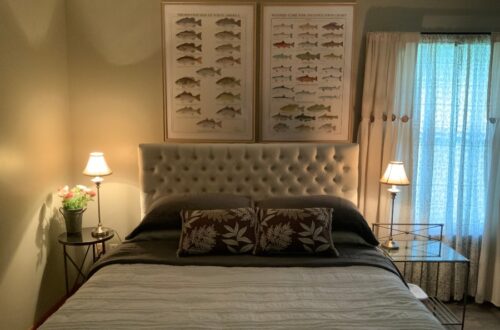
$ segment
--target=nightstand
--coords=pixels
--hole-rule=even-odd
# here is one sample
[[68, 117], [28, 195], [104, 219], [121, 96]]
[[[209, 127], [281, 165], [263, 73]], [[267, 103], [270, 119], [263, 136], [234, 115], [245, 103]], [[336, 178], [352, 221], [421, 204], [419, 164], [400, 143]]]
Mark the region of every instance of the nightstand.
[[[93, 237], [92, 234], [93, 227], [85, 227], [80, 234], [73, 234], [69, 235], [66, 233], [59, 235], [58, 240], [63, 247], [64, 261], [65, 274], [66, 292], [69, 296], [69, 293], [74, 291], [78, 284], [80, 279], [82, 284], [87, 278], [87, 277], [83, 270], [87, 258], [91, 249], [92, 249], [92, 263], [96, 262], [106, 251], [106, 247], [105, 242], [114, 237], [114, 231], [110, 230], [106, 236], [98, 237]], [[85, 253], [80, 265], [68, 254], [67, 247], [70, 246], [86, 246]], [[74, 283], [73, 284], [70, 291], [68, 275], [68, 261], [71, 263], [78, 273]]]
[[470, 261], [465, 257], [443, 242], [435, 240], [413, 240], [409, 241], [398, 241], [400, 248], [397, 250], [391, 250], [381, 249], [388, 257], [396, 263], [403, 263], [403, 275], [405, 272], [407, 263], [419, 263], [422, 271], [424, 263], [437, 263], [437, 274], [436, 279], [439, 279], [440, 264], [445, 263], [462, 264], [466, 267], [465, 284], [463, 302], [463, 308], [461, 318], [459, 318], [452, 312], [437, 297], [437, 284], [434, 293], [427, 292], [428, 297], [421, 300], [427, 307], [438, 319], [444, 325], [460, 325], [463, 330], [466, 310], [468, 287], [468, 277], [470, 265]]

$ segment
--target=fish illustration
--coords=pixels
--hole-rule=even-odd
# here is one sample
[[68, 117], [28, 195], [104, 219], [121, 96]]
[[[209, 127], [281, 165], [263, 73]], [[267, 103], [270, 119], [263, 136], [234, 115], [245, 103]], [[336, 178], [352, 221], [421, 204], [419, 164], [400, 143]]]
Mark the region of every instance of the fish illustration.
[[339, 90], [340, 88], [340, 86], [323, 86], [319, 87], [320, 90], [324, 92], [325, 91]]
[[241, 115], [241, 108], [236, 109], [232, 107], [226, 106], [223, 108], [222, 108], [216, 112], [216, 113], [225, 117], [233, 118], [237, 115]]
[[196, 95], [193, 95], [192, 93], [184, 91], [176, 96], [174, 97], [177, 99], [181, 101], [183, 101], [192, 102], [196, 100], [200, 101], [200, 94]]
[[276, 72], [291, 72], [292, 66], [285, 66], [282, 65], [278, 66], [272, 67], [272, 70]]
[[294, 47], [294, 43], [293, 42], [291, 43], [287, 43], [284, 41], [279, 42], [273, 43], [273, 47], [274, 46], [278, 48], [289, 48]]
[[309, 121], [315, 120], [315, 116], [310, 116], [303, 114], [301, 114], [294, 117], [297, 120], [306, 122]]
[[293, 92], [294, 90], [294, 89], [292, 86], [291, 88], [283, 85], [275, 87], [273, 87], [272, 90], [278, 92], [290, 92], [288, 91]]
[[235, 33], [231, 31], [222, 31], [215, 34], [215, 37], [222, 40], [227, 40], [240, 39], [241, 37], [241, 32]]
[[292, 104], [288, 104], [280, 108], [281, 111], [289, 112], [293, 112], [297, 110], [303, 111], [304, 110], [304, 106], [301, 107], [297, 104], [290, 103]]
[[273, 76], [272, 79], [276, 81], [288, 81], [286, 80], [290, 81], [292, 80], [292, 76], [291, 75], [285, 76], [286, 75], [282, 75], [278, 76]]
[[191, 40], [195, 40], [196, 39], [201, 40], [201, 32], [197, 33], [193, 30], [184, 30], [186, 31], [182, 31], [176, 34], [177, 37], [181, 39]]
[[328, 112], [332, 111], [331, 110], [331, 106], [326, 106], [322, 104], [314, 104], [314, 105], [307, 107], [307, 109], [305, 110], [312, 112], [318, 112], [326, 110]]
[[194, 115], [196, 114], [201, 115], [201, 109], [199, 108], [193, 108], [189, 106], [190, 107], [184, 107], [176, 111], [177, 113], [186, 114]]
[[202, 64], [202, 57], [198, 57], [196, 58], [192, 56], [184, 56], [176, 59], [177, 62], [184, 65], [192, 65], [198, 63]]
[[175, 83], [180, 86], [187, 87], [191, 87], [200, 86], [200, 80], [197, 80], [191, 77], [183, 77], [181, 78], [176, 80]]
[[343, 29], [344, 25], [343, 24], [339, 24], [335, 22], [331, 22], [323, 26], [324, 29], [329, 30], [338, 30]]
[[220, 79], [215, 83], [217, 84], [224, 87], [231, 87], [240, 86], [240, 80], [236, 80], [236, 78], [232, 77], [224, 77]]
[[314, 95], [317, 93], [315, 92], [304, 90], [298, 92], [294, 95], [299, 96], [309, 96]]
[[317, 72], [317, 65], [316, 67], [312, 67], [308, 65], [308, 66], [303, 67], [299, 67], [298, 70], [303, 73], [306, 73]]
[[241, 20], [236, 20], [232, 18], [226, 18], [228, 17], [224, 18], [223, 18], [216, 21], [215, 23], [217, 26], [226, 27], [237, 27], [235, 26], [241, 27]]
[[290, 128], [287, 124], [283, 123], [279, 123], [275, 125], [274, 124], [273, 128], [275, 131], [280, 132], [289, 130]]
[[335, 47], [341, 47], [343, 46], [343, 42], [342, 41], [338, 42], [333, 41], [329, 41], [329, 42], [322, 43], [321, 45], [324, 47], [330, 48]]
[[296, 57], [302, 60], [308, 61], [316, 59], [320, 60], [320, 54], [312, 54], [309, 52], [305, 52], [307, 53], [303, 53], [296, 55]]
[[196, 123], [196, 125], [201, 127], [206, 128], [214, 129], [217, 127], [221, 128], [222, 126], [222, 121], [218, 121], [218, 123], [216, 120], [212, 119], [205, 118], [205, 119]]
[[274, 96], [271, 98], [275, 99], [288, 100], [293, 100], [296, 98], [293, 96], [287, 96], [283, 94], [284, 95], [278, 96]]
[[318, 119], [323, 120], [327, 120], [338, 119], [338, 115], [330, 115], [324, 114], [320, 116], [319, 115]]
[[303, 32], [298, 34], [299, 38], [305, 39], [312, 38], [316, 38], [318, 37], [318, 33]]
[[297, 45], [299, 45], [299, 47], [304, 48], [314, 47], [318, 46], [318, 42], [313, 42], [315, 43], [308, 41], [304, 41], [306, 42], [301, 42]]
[[308, 30], [317, 29], [318, 27], [318, 25], [313, 25], [308, 22], [308, 23], [300, 25], [299, 26], [300, 29], [304, 30]]
[[342, 76], [338, 76], [328, 75], [330, 76], [326, 76], [322, 77], [323, 80], [328, 81], [333, 80], [342, 81]]
[[274, 24], [273, 28], [291, 28], [289, 29], [293, 28], [293, 24], [289, 24], [289, 25], [282, 23], [281, 24], [275, 25]]
[[194, 17], [185, 17], [181, 19], [180, 19], [177, 21], [176, 22], [177, 25], [180, 25], [186, 27], [190, 27], [201, 26], [201, 19], [197, 21]]
[[196, 71], [196, 73], [204, 77], [210, 76], [221, 75], [221, 68], [217, 69], [213, 67], [204, 67], [206, 68], [202, 68]]
[[293, 36], [293, 34], [291, 33], [279, 32], [281, 33], [274, 33], [273, 36], [275, 37], [279, 37], [292, 38]]
[[224, 44], [217, 47], [214, 49], [218, 52], [225, 52], [227, 53], [240, 52], [240, 45], [233, 46], [231, 43], [226, 43], [228, 44]]
[[175, 48], [178, 49], [180, 51], [194, 53], [192, 52], [200, 51], [201, 53], [202, 47], [201, 45], [196, 45], [193, 43], [184, 43], [179, 45]]
[[336, 129], [336, 125], [332, 125], [332, 123], [329, 123], [325, 124], [319, 127], [319, 130], [325, 130], [331, 132], [331, 131], [335, 131]]
[[308, 75], [304, 75], [306, 76], [301, 76], [296, 78], [297, 81], [304, 82], [310, 82], [317, 81], [317, 77], [310, 76]]
[[309, 125], [301, 124], [303, 125], [296, 126], [295, 129], [299, 131], [310, 131], [314, 130], [314, 127]]
[[324, 55], [324, 58], [329, 59], [333, 59], [338, 60], [342, 59], [343, 55], [341, 54], [337, 55], [333, 53], [329, 53], [331, 54]]
[[223, 57], [216, 60], [216, 64], [217, 63], [224, 65], [230, 65], [241, 64], [241, 62], [240, 58], [235, 58], [232, 56], [226, 56], [228, 57]]
[[342, 71], [342, 67], [338, 67], [330, 66], [331, 67], [326, 67], [322, 69], [323, 71], [330, 72], [334, 72], [341, 73]]
[[288, 116], [280, 113], [278, 113], [274, 115], [273, 114], [272, 118], [280, 121], [288, 120], [292, 120], [293, 116], [291, 115]]
[[217, 100], [227, 102], [231, 102], [236, 100], [240, 100], [240, 94], [234, 94], [230, 92], [222, 92], [224, 93], [220, 93], [216, 98]]
[[329, 38], [339, 38], [343, 37], [343, 33], [341, 32], [338, 33], [334, 32], [328, 32], [330, 33], [326, 33], [322, 34], [322, 37]]
[[288, 55], [281, 53], [279, 54], [273, 55], [273, 58], [276, 59], [282, 60], [285, 59], [291, 59], [292, 57], [292, 55]]
[[318, 97], [323, 100], [332, 99], [337, 99], [340, 97], [337, 95], [322, 95]]

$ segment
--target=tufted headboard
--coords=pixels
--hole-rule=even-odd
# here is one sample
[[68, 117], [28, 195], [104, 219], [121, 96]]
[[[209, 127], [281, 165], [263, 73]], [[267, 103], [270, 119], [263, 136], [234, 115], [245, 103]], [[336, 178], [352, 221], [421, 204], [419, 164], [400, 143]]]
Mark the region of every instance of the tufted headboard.
[[252, 144], [140, 144], [139, 149], [139, 158], [141, 193], [141, 210], [144, 215], [154, 201], [163, 195], [209, 193], [217, 192], [247, 195], [256, 200], [274, 196], [321, 195], [334, 195], [348, 199], [357, 205], [358, 173], [358, 144], [342, 144], [278, 143], [266, 144], [254, 143]]

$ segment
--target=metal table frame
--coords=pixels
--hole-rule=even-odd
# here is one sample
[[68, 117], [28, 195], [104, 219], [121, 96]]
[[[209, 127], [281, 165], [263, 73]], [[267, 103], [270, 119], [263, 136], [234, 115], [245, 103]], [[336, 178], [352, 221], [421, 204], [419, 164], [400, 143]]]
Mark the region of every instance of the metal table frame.
[[[87, 280], [87, 276], [84, 272], [83, 269], [91, 248], [92, 248], [92, 262], [95, 263], [100, 257], [106, 253], [106, 247], [105, 242], [114, 237], [114, 231], [108, 229], [109, 233], [105, 236], [99, 237], [93, 237], [91, 234], [94, 227], [86, 227], [88, 228], [83, 228], [81, 234], [69, 235], [66, 233], [59, 235], [58, 240], [62, 245], [63, 250], [66, 292], [68, 296], [72, 292], [74, 292], [77, 287], [79, 282], [83, 283]], [[67, 248], [69, 246], [86, 246], [86, 248], [84, 256], [79, 264], [69, 255]], [[77, 275], [70, 289], [68, 274], [68, 260], [77, 272]], [[100, 250], [98, 247], [99, 243], [101, 246]]]

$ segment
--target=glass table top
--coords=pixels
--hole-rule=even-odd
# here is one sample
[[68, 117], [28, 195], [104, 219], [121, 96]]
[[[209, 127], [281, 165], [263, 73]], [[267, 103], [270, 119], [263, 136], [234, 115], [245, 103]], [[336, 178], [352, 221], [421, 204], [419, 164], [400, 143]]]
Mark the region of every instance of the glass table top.
[[399, 246], [399, 250], [388, 250], [381, 248], [387, 256], [388, 256], [395, 262], [468, 262], [468, 259], [443, 242], [434, 240], [413, 240], [411, 241], [398, 241]]

